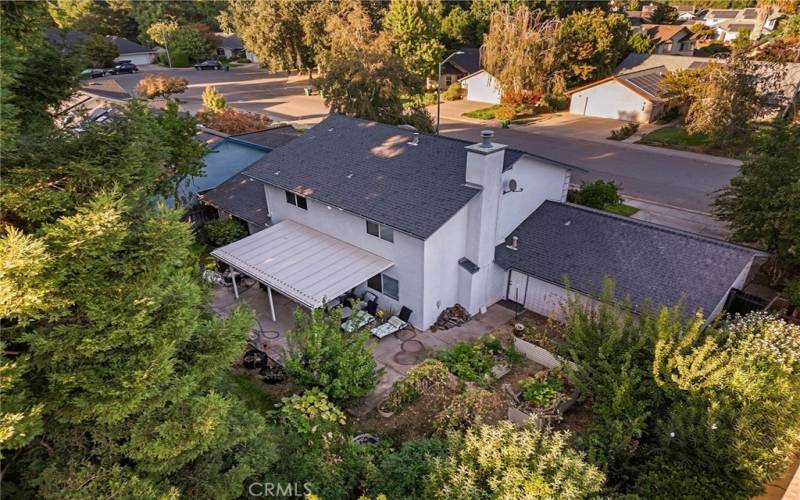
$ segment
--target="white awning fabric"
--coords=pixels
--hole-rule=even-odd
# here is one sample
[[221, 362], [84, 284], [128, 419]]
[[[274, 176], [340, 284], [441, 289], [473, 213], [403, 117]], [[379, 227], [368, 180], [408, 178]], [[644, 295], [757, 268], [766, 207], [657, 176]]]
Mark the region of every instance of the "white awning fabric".
[[330, 301], [392, 266], [392, 262], [375, 254], [291, 220], [285, 220], [235, 242], [212, 251], [211, 255], [241, 272], [273, 288], [296, 302], [313, 309], [324, 305], [323, 300]]

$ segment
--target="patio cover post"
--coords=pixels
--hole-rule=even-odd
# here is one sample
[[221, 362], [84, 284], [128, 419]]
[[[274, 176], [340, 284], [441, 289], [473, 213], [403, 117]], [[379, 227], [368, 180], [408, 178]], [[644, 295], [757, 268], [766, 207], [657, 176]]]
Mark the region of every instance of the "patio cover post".
[[231, 275], [232, 281], [235, 297], [238, 301], [239, 296], [238, 287], [236, 281], [236, 270], [231, 265]]
[[274, 322], [276, 322], [276, 318], [275, 311], [272, 294], [272, 290], [270, 286], [267, 286], [267, 290], [268, 294], [270, 309], [272, 320]]

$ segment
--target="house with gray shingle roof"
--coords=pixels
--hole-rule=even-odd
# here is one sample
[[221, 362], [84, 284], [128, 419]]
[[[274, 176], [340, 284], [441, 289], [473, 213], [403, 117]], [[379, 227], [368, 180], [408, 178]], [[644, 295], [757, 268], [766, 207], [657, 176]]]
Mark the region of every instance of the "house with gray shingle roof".
[[[305, 307], [315, 308], [337, 303], [342, 294], [371, 292], [381, 309], [397, 311], [404, 306], [413, 311], [409, 321], [420, 330], [431, 326], [444, 309], [459, 303], [474, 315], [496, 302], [508, 299], [543, 315], [556, 314], [569, 292], [589, 297], [598, 293], [605, 275], [619, 280], [618, 292], [638, 303], [646, 299], [671, 306], [683, 297], [687, 308], [716, 313], [732, 287], [741, 286], [756, 252], [727, 243], [603, 213], [565, 203], [572, 166], [495, 143], [492, 131], [484, 131], [478, 144], [403, 128], [334, 114], [292, 141], [279, 147], [212, 192], [216, 200], [240, 198], [253, 221], [262, 222], [268, 227], [211, 253], [216, 259], [264, 284], [271, 296], [276, 292]], [[565, 277], [573, 288], [567, 292]]]

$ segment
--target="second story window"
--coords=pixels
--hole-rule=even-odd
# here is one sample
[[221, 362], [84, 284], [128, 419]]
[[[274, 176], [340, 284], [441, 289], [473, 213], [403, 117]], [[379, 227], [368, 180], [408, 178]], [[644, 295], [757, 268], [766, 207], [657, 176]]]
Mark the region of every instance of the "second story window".
[[384, 240], [390, 242], [394, 242], [394, 233], [393, 229], [384, 225], [371, 221], [367, 220], [366, 225], [367, 233], [374, 236], [379, 237]]
[[290, 191], [285, 191], [287, 203], [294, 205], [302, 209], [307, 210], [307, 201], [305, 197], [296, 194]]

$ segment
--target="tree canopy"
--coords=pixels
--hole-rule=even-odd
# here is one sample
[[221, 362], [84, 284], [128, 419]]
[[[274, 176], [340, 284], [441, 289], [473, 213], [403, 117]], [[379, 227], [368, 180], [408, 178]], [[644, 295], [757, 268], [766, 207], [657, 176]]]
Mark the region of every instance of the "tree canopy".
[[607, 14], [599, 8], [577, 11], [563, 19], [560, 36], [563, 52], [564, 64], [568, 69], [568, 82], [572, 87], [610, 75], [627, 51], [631, 28], [630, 23], [623, 14]]
[[392, 43], [395, 51], [401, 58], [407, 71], [420, 78], [433, 77], [436, 73], [436, 68], [441, 59], [444, 46], [439, 41], [442, 19], [442, 5], [440, 0], [391, 0], [383, 20], [383, 28], [392, 35]]

